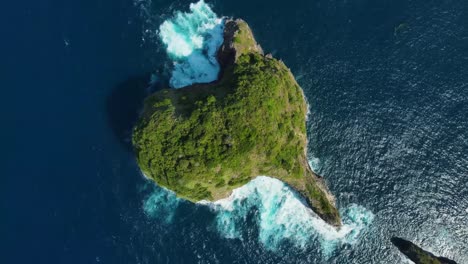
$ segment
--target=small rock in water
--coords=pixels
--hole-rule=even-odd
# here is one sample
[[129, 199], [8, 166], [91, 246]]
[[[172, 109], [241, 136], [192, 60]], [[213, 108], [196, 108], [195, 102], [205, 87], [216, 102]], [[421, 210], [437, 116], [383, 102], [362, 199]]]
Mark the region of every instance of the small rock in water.
[[411, 242], [398, 237], [391, 237], [391, 241], [400, 251], [412, 261], [417, 264], [458, 264], [454, 261], [443, 257], [438, 257], [429, 252], [422, 249]]

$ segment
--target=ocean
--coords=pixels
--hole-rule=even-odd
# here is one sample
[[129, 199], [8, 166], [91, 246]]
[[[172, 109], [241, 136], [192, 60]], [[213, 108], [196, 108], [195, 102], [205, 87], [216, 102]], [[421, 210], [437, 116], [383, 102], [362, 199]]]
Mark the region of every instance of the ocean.
[[[442, 255], [461, 263], [468, 262], [468, 2], [460, 0], [356, 1], [205, 1], [190, 7], [191, 1], [139, 0], [60, 1], [47, 0], [9, 3], [0, 17], [3, 38], [0, 45], [3, 61], [0, 65], [3, 94], [1, 108], [3, 146], [0, 187], [0, 263], [401, 263], [406, 260], [390, 242], [392, 236], [404, 237], [437, 255]], [[144, 97], [166, 80], [176, 89], [188, 83], [213, 79], [220, 67], [212, 60], [213, 48], [220, 43], [216, 38], [223, 16], [239, 17], [247, 21], [264, 50], [286, 63], [305, 92], [310, 108], [307, 124], [309, 160], [314, 170], [325, 178], [346, 224], [337, 232], [299, 202], [299, 198], [280, 182], [267, 177], [259, 177], [237, 191], [229, 198], [216, 203], [194, 204], [176, 198], [174, 194], [145, 179], [138, 168], [130, 146], [131, 128], [137, 118]], [[164, 43], [165, 38], [182, 41], [172, 49]]]

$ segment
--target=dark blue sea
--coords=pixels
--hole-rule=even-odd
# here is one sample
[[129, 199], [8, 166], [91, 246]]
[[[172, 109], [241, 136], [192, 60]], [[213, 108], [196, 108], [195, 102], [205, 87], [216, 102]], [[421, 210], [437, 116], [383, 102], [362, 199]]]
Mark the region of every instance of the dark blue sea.
[[[325, 178], [347, 222], [343, 231], [335, 231], [305, 209], [280, 185], [262, 178], [236, 193], [236, 197], [218, 204], [193, 204], [182, 200], [144, 178], [137, 166], [131, 147], [131, 129], [138, 116], [144, 98], [165, 79], [169, 79], [174, 66], [161, 36], [160, 25], [189, 10], [190, 1], [148, 0], [27, 0], [2, 2], [0, 21], [1, 140], [0, 170], [0, 263], [279, 263], [405, 263], [405, 259], [389, 241], [392, 236], [403, 237], [438, 255], [442, 255], [461, 263], [468, 263], [468, 2], [463, 0], [375, 0], [205, 1], [217, 17], [240, 17], [248, 22], [263, 49], [289, 66], [304, 91], [310, 106], [308, 121], [308, 154], [313, 169]], [[268, 185], [269, 195], [258, 190]]]

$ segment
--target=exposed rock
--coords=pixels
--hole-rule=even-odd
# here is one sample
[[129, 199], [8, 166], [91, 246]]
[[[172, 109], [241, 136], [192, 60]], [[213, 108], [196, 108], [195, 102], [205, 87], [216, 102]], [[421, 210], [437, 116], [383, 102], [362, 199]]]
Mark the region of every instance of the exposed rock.
[[311, 170], [307, 160], [307, 140], [305, 122], [307, 106], [303, 92], [297, 83], [293, 75], [283, 62], [270, 56], [264, 56], [263, 50], [256, 42], [251, 30], [245, 21], [228, 19], [225, 24], [224, 41], [218, 52], [218, 60], [221, 66], [221, 71], [218, 80], [207, 84], [196, 84], [179, 89], [164, 89], [152, 95], [146, 99], [142, 117], [134, 130], [133, 143], [138, 162], [143, 172], [160, 185], [174, 191], [180, 197], [196, 202], [202, 200], [216, 200], [228, 197], [232, 190], [245, 184], [258, 175], [267, 175], [283, 181], [301, 194], [313, 211], [328, 223], [337, 227], [341, 225], [341, 221], [334, 198], [328, 190], [324, 181]]
[[406, 256], [412, 261], [417, 264], [457, 264], [456, 262], [447, 258], [443, 257], [438, 257], [431, 253], [422, 249], [411, 242], [398, 237], [392, 237], [391, 242]]

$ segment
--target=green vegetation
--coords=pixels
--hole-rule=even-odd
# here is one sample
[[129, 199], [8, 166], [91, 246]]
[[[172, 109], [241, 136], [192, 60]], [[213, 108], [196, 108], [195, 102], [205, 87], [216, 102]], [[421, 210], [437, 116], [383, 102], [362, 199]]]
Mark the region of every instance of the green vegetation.
[[299, 88], [284, 65], [276, 60], [267, 58], [255, 53], [246, 55], [242, 55], [234, 67], [232, 75], [221, 83], [212, 87], [197, 87], [193, 89], [165, 90], [157, 93], [147, 99], [143, 117], [134, 132], [134, 144], [142, 170], [156, 180], [159, 184], [175, 191], [181, 196], [190, 200], [213, 199], [224, 197], [234, 188], [246, 183], [255, 175], [272, 175], [295, 180], [301, 179], [305, 172], [300, 163], [306, 159], [304, 155], [306, 106]]
[[[160, 185], [172, 190], [179, 196], [192, 201], [221, 199], [228, 196], [233, 189], [243, 185], [258, 175], [268, 175], [286, 182], [305, 196], [314, 210], [326, 220], [336, 225], [340, 224], [338, 212], [329, 200], [315, 175], [310, 171], [305, 154], [306, 142], [306, 133], [305, 120], [307, 108], [302, 92], [288, 68], [281, 61], [263, 56], [258, 52], [244, 46], [242, 51], [236, 49], [238, 57], [233, 65], [226, 66], [220, 81], [210, 84], [196, 85], [180, 89], [167, 89], [157, 92], [146, 99], [143, 114], [133, 132], [133, 143], [139, 166], [145, 174]], [[244, 31], [252, 34], [248, 28], [239, 30], [237, 42], [254, 38], [242, 35]], [[256, 45], [254, 40], [248, 45]]]
[[241, 20], [236, 20], [237, 30], [234, 36], [233, 40], [233, 44], [234, 48], [237, 52], [238, 55], [245, 54], [251, 52], [256, 52], [260, 49], [255, 40], [252, 33], [250, 28], [246, 22]]
[[322, 189], [318, 187], [317, 179], [311, 178], [307, 178], [306, 187], [306, 192], [304, 192], [304, 195], [309, 198], [309, 203], [311, 203], [311, 207], [317, 210], [323, 219], [327, 221], [327, 222], [331, 222], [335, 221], [340, 218], [338, 212], [334, 206], [330, 202], [328, 198]]

